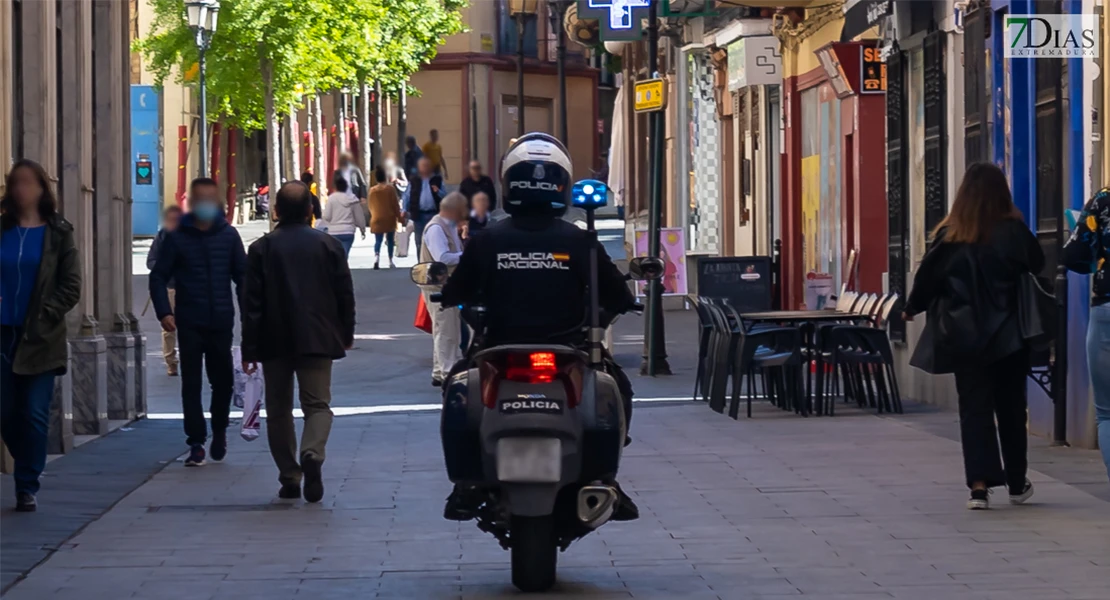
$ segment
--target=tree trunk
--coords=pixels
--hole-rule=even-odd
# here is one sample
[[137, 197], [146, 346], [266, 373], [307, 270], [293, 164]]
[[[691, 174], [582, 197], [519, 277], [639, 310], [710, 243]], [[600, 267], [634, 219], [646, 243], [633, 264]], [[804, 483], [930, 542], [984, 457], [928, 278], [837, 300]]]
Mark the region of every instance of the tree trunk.
[[398, 100], [398, 120], [397, 131], [398, 137], [397, 144], [397, 148], [398, 159], [403, 163], [406, 150], [405, 143], [407, 135], [407, 83], [402, 83]]
[[373, 113], [374, 115], [374, 132], [372, 153], [379, 165], [384, 161], [383, 145], [381, 140], [383, 129], [383, 107], [388, 105], [383, 96], [380, 82], [375, 82], [375, 101]]
[[238, 200], [237, 193], [237, 165], [236, 160], [238, 140], [238, 130], [230, 125], [227, 130], [227, 146], [226, 167], [225, 174], [227, 182], [226, 202], [227, 212], [227, 219], [234, 224]]
[[331, 174], [326, 171], [325, 156], [327, 141], [326, 133], [323, 126], [322, 109], [322, 96], [317, 92], [313, 98], [311, 115], [312, 123], [312, 132], [315, 139], [313, 161], [319, 198], [323, 201], [327, 196], [331, 178]]
[[348, 121], [346, 95], [343, 91], [336, 92], [336, 127], [335, 129], [337, 137], [337, 164], [338, 162], [338, 157], [348, 152], [347, 143], [347, 125]]
[[281, 134], [273, 94], [273, 81], [272, 66], [269, 61], [263, 61], [262, 72], [265, 88], [265, 109], [267, 137], [267, 161], [269, 194], [268, 194], [271, 229], [274, 221], [274, 210], [276, 195], [280, 185], [280, 170]]
[[373, 139], [371, 135], [370, 98], [370, 87], [365, 81], [360, 82], [358, 112], [359, 144], [359, 161], [365, 173], [369, 177], [374, 164]]
[[289, 112], [290, 150], [290, 158], [291, 164], [290, 179], [295, 178], [299, 179], [302, 170], [300, 162], [301, 143], [299, 127], [298, 111], [295, 104], [291, 104]]

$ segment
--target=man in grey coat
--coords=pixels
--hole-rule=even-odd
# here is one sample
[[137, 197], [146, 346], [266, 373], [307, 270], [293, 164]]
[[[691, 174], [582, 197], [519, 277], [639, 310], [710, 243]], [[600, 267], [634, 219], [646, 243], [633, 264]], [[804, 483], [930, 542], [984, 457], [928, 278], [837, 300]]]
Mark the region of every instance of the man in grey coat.
[[[162, 220], [162, 227], [156, 235], [149, 250], [146, 262], [148, 270], [153, 270], [156, 263], [159, 251], [166, 236], [177, 228], [182, 214], [182, 209], [176, 205], [170, 205], [163, 211]], [[162, 349], [168, 375], [172, 377], [178, 375], [178, 360], [176, 346], [176, 331], [162, 331]], [[168, 291], [171, 308], [175, 303], [175, 294], [172, 278], [168, 283]]]

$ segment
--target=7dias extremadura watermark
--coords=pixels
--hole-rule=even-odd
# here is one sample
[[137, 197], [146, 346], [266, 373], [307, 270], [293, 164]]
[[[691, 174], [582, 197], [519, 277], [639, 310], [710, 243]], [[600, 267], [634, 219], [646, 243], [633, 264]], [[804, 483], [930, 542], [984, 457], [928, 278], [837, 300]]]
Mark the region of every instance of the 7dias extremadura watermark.
[[1009, 58], [1098, 58], [1100, 50], [1100, 39], [1099, 16], [1095, 14], [1014, 14], [1004, 16], [1004, 57]]

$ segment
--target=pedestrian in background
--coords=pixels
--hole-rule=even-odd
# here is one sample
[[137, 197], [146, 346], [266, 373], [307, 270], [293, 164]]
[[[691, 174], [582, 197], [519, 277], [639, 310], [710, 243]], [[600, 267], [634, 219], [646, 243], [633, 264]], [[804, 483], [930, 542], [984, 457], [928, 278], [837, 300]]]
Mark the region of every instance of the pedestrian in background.
[[317, 187], [313, 173], [307, 171], [301, 174], [300, 180], [308, 187], [310, 194], [312, 206], [312, 212], [309, 218], [310, 224], [314, 224], [315, 220], [322, 219], [322, 209], [317, 190]]
[[409, 185], [408, 176], [404, 168], [398, 164], [396, 152], [389, 151], [386, 155], [383, 164], [387, 178], [387, 182], [394, 186], [399, 196], [403, 196], [407, 192]]
[[404, 154], [404, 169], [406, 174], [410, 179], [416, 177], [418, 173], [418, 162], [424, 155], [417, 142], [414, 136], [407, 136], [405, 142], [406, 150]]
[[491, 210], [495, 209], [497, 205], [496, 201], [497, 195], [493, 180], [488, 176], [483, 173], [482, 167], [479, 161], [474, 160], [469, 163], [469, 172], [467, 177], [459, 184], [458, 191], [464, 195], [473, 207], [473, 200], [476, 194], [482, 193], [486, 195], [488, 205], [487, 210]]
[[976, 163], [967, 168], [951, 210], [933, 234], [934, 239], [917, 272], [904, 315], [907, 320], [927, 310], [927, 324], [910, 364], [934, 373], [954, 373], [957, 387], [966, 482], [971, 491], [968, 509], [989, 509], [989, 488], [1007, 485], [1012, 504], [1024, 503], [1033, 493], [1033, 486], [1027, 478], [1027, 376], [1031, 354], [1019, 326], [1017, 314], [1019, 282], [1026, 273], [1039, 274], [1045, 266], [1045, 257], [1036, 237], [1024, 223], [1020, 211], [1014, 206], [1005, 174], [994, 164]]
[[1078, 273], [1093, 274], [1091, 309], [1087, 337], [1087, 358], [1093, 391], [1099, 446], [1110, 478], [1110, 277], [1106, 274], [1110, 268], [1107, 264], [1107, 240], [1110, 235], [1110, 188], [1104, 188], [1094, 195], [1082, 211], [1072, 236], [1064, 248], [1063, 262], [1069, 269]]
[[0, 200], [0, 433], [13, 459], [17, 512], [36, 511], [41, 474], [46, 465], [49, 422], [56, 376], [66, 374], [68, 362], [66, 315], [77, 304], [81, 295], [81, 269], [71, 225], [57, 214], [57, 203], [45, 170], [32, 160], [19, 160], [6, 175], [5, 193]]
[[[162, 220], [162, 226], [154, 238], [147, 256], [146, 264], [148, 271], [153, 271], [160, 249], [164, 242], [166, 236], [177, 229], [182, 215], [182, 209], [176, 205], [170, 205], [163, 211]], [[162, 333], [162, 350], [168, 376], [174, 377], [178, 375], [177, 336], [176, 331], [164, 331]], [[172, 310], [175, 304], [175, 296], [174, 283], [172, 279], [167, 282], [168, 299]]]
[[432, 161], [426, 158], [421, 158], [418, 162], [418, 171], [417, 176], [410, 180], [410, 190], [407, 208], [408, 215], [414, 222], [415, 242], [419, 250], [422, 240], [423, 232], [430, 220], [438, 214], [440, 209], [440, 203], [443, 197], [443, 179], [434, 172]]
[[467, 227], [467, 239], [475, 233], [483, 229], [488, 226], [490, 217], [490, 201], [489, 196], [482, 192], [477, 192], [470, 201], [471, 205], [471, 209]]
[[361, 201], [365, 202], [368, 196], [368, 187], [365, 176], [352, 157], [349, 153], [344, 153], [340, 156], [339, 167], [335, 175], [340, 176], [347, 182], [349, 192]]
[[[227, 222], [216, 182], [209, 178], [196, 178], [190, 185], [190, 212], [183, 216], [177, 229], [167, 234], [163, 241], [149, 279], [149, 291], [156, 314], [166, 332], [177, 332], [181, 368], [184, 426], [190, 451], [184, 466], [193, 467], [205, 465], [207, 430], [202, 401], [202, 369], [206, 372], [211, 389], [210, 407], [212, 436], [210, 450], [212, 461], [223, 461], [227, 451], [227, 430], [234, 383], [232, 348], [236, 307], [242, 289], [246, 257], [240, 233]], [[176, 288], [176, 306], [169, 302], [168, 287], [171, 280]]]
[[[441, 202], [439, 213], [428, 222], [424, 234], [424, 243], [420, 249], [420, 263], [438, 262], [448, 266], [452, 272], [462, 253], [462, 242], [458, 234], [458, 224], [467, 217], [467, 199], [459, 192], [452, 192]], [[434, 386], [441, 386], [449, 371], [460, 358], [461, 326], [460, 310], [456, 307], [445, 307], [441, 309], [439, 304], [431, 301], [430, 295], [439, 291], [441, 286], [422, 286], [422, 293], [432, 319], [433, 357], [432, 382]]]
[[329, 197], [323, 212], [322, 220], [326, 223], [328, 233], [340, 241], [348, 258], [354, 242], [356, 229], [361, 232], [362, 238], [365, 239], [366, 220], [366, 214], [358, 197], [349, 190], [347, 181], [342, 175], [337, 174], [333, 182], [334, 191]]
[[449, 179], [442, 147], [439, 142], [439, 137], [438, 130], [432, 129], [429, 133], [429, 141], [424, 144], [422, 148], [423, 155], [430, 161], [435, 174], [440, 176], [445, 180]]
[[375, 259], [373, 269], [379, 269], [380, 255], [383, 239], [386, 244], [388, 256], [388, 266], [393, 269], [394, 265], [393, 257], [395, 246], [395, 236], [398, 225], [404, 223], [404, 217], [400, 207], [400, 202], [395, 187], [387, 181], [387, 173], [385, 168], [380, 167], [375, 170], [374, 177], [376, 183], [370, 192], [369, 205], [371, 216], [370, 229], [375, 238], [374, 245]]
[[[302, 478], [304, 499], [310, 502], [320, 502], [324, 493], [322, 470], [333, 417], [330, 407], [333, 360], [341, 359], [354, 344], [355, 304], [352, 280], [345, 251], [337, 239], [305, 225], [311, 206], [308, 190], [302, 183], [286, 183], [277, 194], [275, 209], [279, 221], [275, 229], [250, 245], [242, 314], [242, 351], [244, 372], [253, 374], [261, 362], [266, 389], [267, 435], [271, 453], [279, 472], [279, 497], [292, 500], [301, 496]], [[298, 452], [293, 413], [294, 377], [305, 422]]]

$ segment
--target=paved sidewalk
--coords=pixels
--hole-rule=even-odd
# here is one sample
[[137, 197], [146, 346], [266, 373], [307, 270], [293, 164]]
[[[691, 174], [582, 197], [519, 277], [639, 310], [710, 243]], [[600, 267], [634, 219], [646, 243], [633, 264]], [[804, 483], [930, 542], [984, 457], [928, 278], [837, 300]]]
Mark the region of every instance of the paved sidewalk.
[[[829, 419], [804, 419], [763, 408], [754, 420], [733, 421], [695, 404], [643, 407], [636, 415], [635, 444], [628, 449], [621, 478], [644, 512], [640, 522], [609, 525], [561, 554], [560, 585], [549, 597], [646, 598], [895, 598], [1104, 599], [1110, 589], [1110, 504], [1035, 471], [1037, 494], [1031, 506], [1011, 507], [996, 493], [997, 509], [983, 514], [964, 510], [958, 443], [913, 428], [901, 421], [857, 413]], [[275, 500], [276, 475], [264, 442], [234, 442], [228, 462], [191, 470], [173, 464], [90, 526], [5, 596], [12, 600], [205, 599], [494, 598], [511, 596], [507, 553], [470, 523], [458, 524], [441, 520], [442, 499], [447, 493], [434, 413], [337, 418], [326, 467], [327, 495], [320, 507]]]

